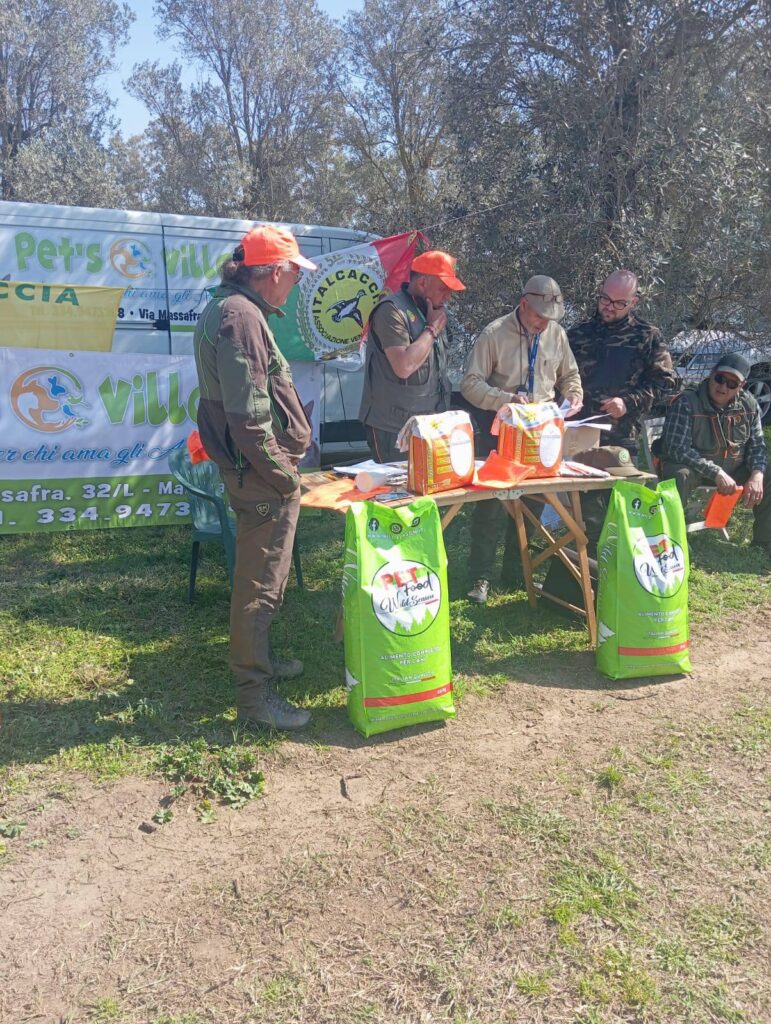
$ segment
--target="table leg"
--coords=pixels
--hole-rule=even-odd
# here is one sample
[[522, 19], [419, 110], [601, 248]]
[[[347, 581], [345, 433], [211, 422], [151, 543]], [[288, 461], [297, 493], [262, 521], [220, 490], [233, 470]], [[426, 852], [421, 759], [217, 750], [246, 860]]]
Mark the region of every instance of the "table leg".
[[522, 563], [524, 579], [529, 602], [531, 607], [537, 607], [537, 597], [533, 579], [533, 568], [530, 554], [521, 501], [517, 499], [512, 501], [505, 500], [502, 502], [508, 513], [513, 516], [515, 521]]
[[336, 643], [339, 643], [343, 641], [344, 633], [344, 615], [342, 601], [337, 613], [334, 631], [333, 638]]
[[575, 537], [580, 570], [580, 583], [586, 612], [587, 626], [592, 647], [597, 647], [597, 625], [594, 600], [594, 594], [591, 582], [587, 542], [581, 508], [579, 492], [571, 492], [570, 496], [573, 516], [580, 528], [580, 537], [577, 533]]
[[442, 531], [446, 530], [446, 529], [460, 511], [463, 506], [462, 503], [449, 506], [447, 510], [442, 517], [441, 522]]

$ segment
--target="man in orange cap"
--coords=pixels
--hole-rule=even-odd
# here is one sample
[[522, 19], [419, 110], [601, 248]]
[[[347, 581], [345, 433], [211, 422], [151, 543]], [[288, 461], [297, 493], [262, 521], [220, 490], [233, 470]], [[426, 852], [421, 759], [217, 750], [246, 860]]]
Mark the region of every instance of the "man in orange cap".
[[366, 426], [367, 438], [375, 459], [380, 463], [404, 459], [396, 446], [396, 438], [403, 425], [411, 416], [445, 411], [449, 408], [451, 389], [448, 372], [445, 304], [453, 292], [466, 289], [455, 273], [455, 259], [446, 253], [435, 250], [424, 252], [413, 260], [409, 280], [399, 291], [387, 296], [376, 305], [370, 314], [366, 350], [365, 375], [359, 418]]
[[282, 602], [288, 576], [300, 501], [298, 465], [311, 439], [311, 427], [292, 381], [289, 365], [277, 347], [267, 320], [270, 315], [278, 315], [304, 270], [317, 268], [301, 254], [296, 239], [285, 227], [263, 224], [249, 230], [221, 270], [223, 280], [198, 322], [193, 340], [200, 387], [198, 429], [207, 454], [219, 466], [237, 521], [236, 556], [230, 616], [230, 664], [236, 681], [238, 720], [288, 730], [305, 727], [311, 715], [281, 698], [272, 685], [275, 677], [299, 675], [303, 667], [296, 659], [281, 663], [272, 656], [269, 627]]

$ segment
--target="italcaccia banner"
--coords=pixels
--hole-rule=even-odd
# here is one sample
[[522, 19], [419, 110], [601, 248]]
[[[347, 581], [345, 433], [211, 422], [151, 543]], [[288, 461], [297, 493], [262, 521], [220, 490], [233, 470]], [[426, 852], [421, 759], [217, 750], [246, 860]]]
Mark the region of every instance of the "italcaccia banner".
[[372, 309], [384, 295], [398, 290], [409, 278], [409, 270], [418, 240], [424, 240], [420, 232], [410, 232], [337, 251], [325, 256], [313, 258], [319, 269], [315, 272], [305, 272], [298, 288], [293, 291], [286, 308], [287, 316], [275, 329], [276, 341], [288, 359], [326, 359], [358, 351]]
[[[168, 453], [183, 444], [196, 423], [198, 388], [193, 356], [127, 354], [0, 348], [0, 534], [176, 523], [188, 520], [189, 508], [183, 488], [173, 480], [168, 469]], [[294, 380], [313, 425], [313, 444], [307, 457], [309, 464], [318, 464], [319, 417], [321, 368], [314, 364], [296, 364], [292, 366]]]
[[3, 346], [51, 349], [72, 349], [107, 352], [111, 350], [116, 320], [124, 289], [98, 286], [50, 284], [38, 282], [0, 281], [0, 334]]

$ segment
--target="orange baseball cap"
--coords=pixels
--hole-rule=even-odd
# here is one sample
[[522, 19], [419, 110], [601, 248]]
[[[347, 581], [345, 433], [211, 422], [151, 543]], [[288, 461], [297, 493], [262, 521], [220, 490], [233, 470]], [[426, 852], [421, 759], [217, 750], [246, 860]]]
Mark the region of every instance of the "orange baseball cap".
[[439, 278], [446, 286], [455, 291], [465, 290], [465, 286], [455, 274], [456, 259], [445, 252], [433, 250], [422, 253], [412, 261], [411, 270], [417, 273], [435, 276]]
[[248, 266], [262, 266], [289, 261], [300, 267], [314, 271], [318, 269], [316, 265], [302, 255], [296, 239], [288, 229], [276, 225], [266, 224], [258, 224], [246, 233], [240, 242], [244, 252], [243, 265]]

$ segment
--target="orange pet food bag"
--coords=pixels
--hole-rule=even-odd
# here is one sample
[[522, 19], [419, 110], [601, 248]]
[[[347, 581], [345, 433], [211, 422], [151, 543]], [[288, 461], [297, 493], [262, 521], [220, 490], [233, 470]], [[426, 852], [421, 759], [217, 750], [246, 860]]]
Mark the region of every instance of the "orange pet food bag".
[[533, 468], [532, 477], [556, 477], [562, 461], [565, 426], [563, 416], [554, 402], [547, 403], [507, 404], [498, 411], [492, 429], [493, 434], [498, 433], [498, 452], [503, 457]]
[[466, 412], [450, 411], [439, 414], [413, 417], [410, 422], [408, 456], [408, 489], [417, 494], [424, 495], [463, 486], [471, 482], [474, 472], [474, 450], [473, 429], [470, 418]]

